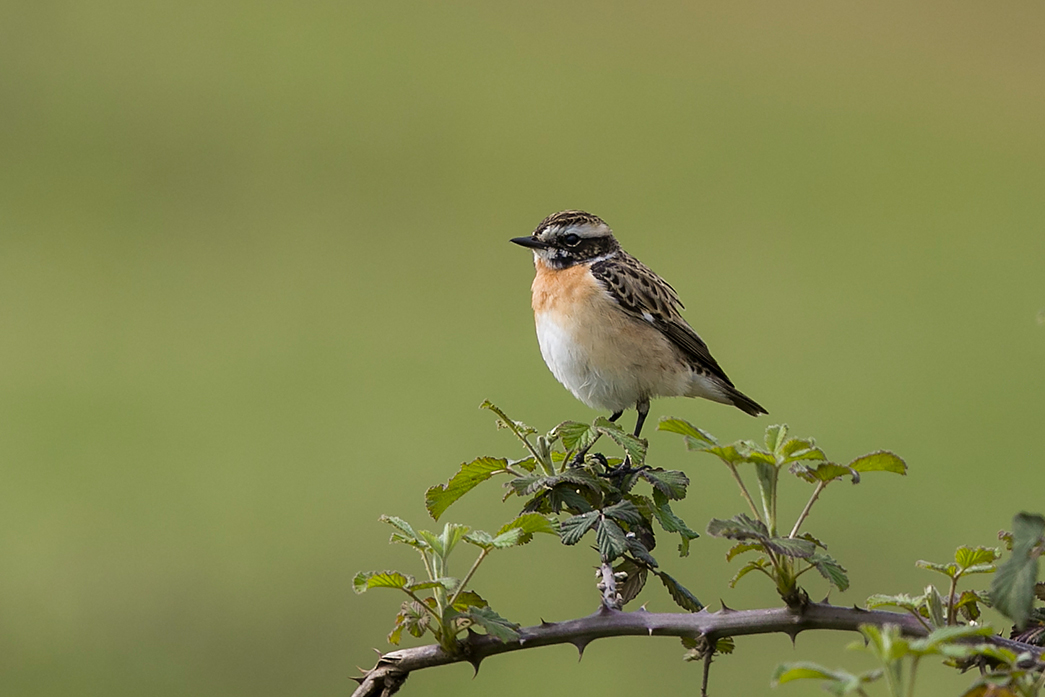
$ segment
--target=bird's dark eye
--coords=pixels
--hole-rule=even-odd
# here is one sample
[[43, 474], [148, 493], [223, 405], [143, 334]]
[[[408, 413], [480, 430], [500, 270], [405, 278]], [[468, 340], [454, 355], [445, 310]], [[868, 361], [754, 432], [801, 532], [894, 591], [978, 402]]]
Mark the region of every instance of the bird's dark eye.
[[562, 238], [563, 243], [569, 247], [573, 247], [580, 243], [580, 236], [574, 233], [570, 233]]

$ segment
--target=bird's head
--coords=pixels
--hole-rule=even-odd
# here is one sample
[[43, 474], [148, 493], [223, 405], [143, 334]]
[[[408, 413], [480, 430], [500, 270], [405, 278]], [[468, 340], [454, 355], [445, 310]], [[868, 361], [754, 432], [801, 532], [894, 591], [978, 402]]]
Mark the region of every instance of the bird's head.
[[561, 269], [610, 257], [621, 248], [608, 225], [597, 216], [583, 211], [567, 210], [550, 215], [541, 222], [530, 236], [513, 238], [512, 242], [533, 250], [535, 255], [552, 268]]

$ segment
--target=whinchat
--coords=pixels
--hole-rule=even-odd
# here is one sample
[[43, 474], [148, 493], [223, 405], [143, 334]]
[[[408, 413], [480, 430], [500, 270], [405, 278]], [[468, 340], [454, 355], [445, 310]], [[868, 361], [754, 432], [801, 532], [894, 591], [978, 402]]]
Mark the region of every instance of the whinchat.
[[546, 217], [530, 236], [514, 238], [510, 241], [533, 250], [536, 275], [532, 285], [532, 302], [541, 354], [552, 373], [573, 395], [592, 408], [611, 410], [610, 421], [618, 419], [626, 408], [636, 407], [638, 414], [634, 435], [639, 436], [653, 397], [670, 396], [700, 397], [734, 406], [753, 416], [766, 413], [764, 408], [735, 388], [704, 342], [679, 313], [682, 303], [673, 287], [621, 248], [608, 225], [600, 218], [584, 211], [566, 210]]

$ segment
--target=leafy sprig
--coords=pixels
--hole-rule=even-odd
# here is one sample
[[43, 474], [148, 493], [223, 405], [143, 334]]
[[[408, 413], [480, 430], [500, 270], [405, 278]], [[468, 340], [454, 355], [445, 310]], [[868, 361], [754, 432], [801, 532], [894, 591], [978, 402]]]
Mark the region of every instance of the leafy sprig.
[[[826, 552], [826, 546], [815, 537], [800, 532], [814, 505], [829, 484], [848, 476], [855, 485], [863, 472], [883, 471], [906, 474], [906, 465], [902, 459], [889, 451], [879, 451], [856, 458], [847, 465], [840, 465], [829, 460], [812, 438], [790, 438], [787, 425], [771, 425], [766, 430], [762, 446], [747, 439], [723, 445], [711, 434], [681, 419], [663, 418], [658, 429], [683, 435], [688, 450], [713, 454], [726, 465], [752, 515], [740, 514], [725, 520], [713, 519], [706, 528], [710, 535], [738, 541], [727, 553], [727, 561], [749, 550], [761, 552], [760, 556], [744, 565], [730, 581], [731, 587], [749, 573], [758, 572], [771, 579], [782, 598], [790, 605], [801, 607], [808, 601], [808, 595], [796, 583], [802, 574], [814, 569], [832, 585], [843, 592], [849, 585], [846, 570]], [[786, 537], [779, 532], [777, 509], [780, 471], [785, 467], [800, 480], [816, 485], [814, 490]], [[740, 467], [753, 465], [760, 501], [758, 506], [740, 473]]]
[[[497, 406], [485, 401], [480, 407], [495, 413], [498, 427], [512, 432], [527, 454], [519, 459], [481, 457], [461, 465], [458, 472], [445, 484], [433, 486], [426, 493], [426, 508], [436, 520], [453, 504], [485, 481], [502, 477], [506, 500], [514, 496], [523, 499], [522, 512], [560, 517], [560, 540], [567, 545], [575, 545], [591, 531], [602, 564], [616, 564], [621, 604], [629, 602], [642, 590], [650, 573], [660, 578], [674, 601], [686, 610], [698, 611], [704, 607], [694, 594], [661, 569], [652, 552], [656, 545], [656, 529], [679, 536], [679, 556], [688, 556], [691, 542], [700, 535], [672, 510], [670, 502], [685, 499], [690, 480], [684, 472], [647, 465], [648, 443], [601, 416], [589, 424], [567, 420], [544, 434], [524, 423], [511, 418]], [[604, 437], [620, 452], [620, 458], [591, 452], [592, 447]], [[636, 488], [641, 485], [649, 487], [645, 492]]]
[[[492, 551], [527, 544], [536, 533], [557, 534], [558, 530], [554, 522], [540, 514], [523, 514], [506, 524], [495, 534], [447, 522], [440, 534], [415, 529], [403, 519], [392, 516], [382, 516], [381, 520], [395, 528], [390, 542], [408, 545], [420, 553], [427, 579], [418, 581], [413, 576], [396, 571], [379, 571], [359, 572], [354, 579], [354, 589], [358, 594], [374, 588], [399, 589], [409, 598], [403, 602], [388, 641], [398, 645], [404, 630], [418, 639], [429, 631], [448, 653], [456, 652], [458, 635], [472, 627], [480, 627], [487, 633], [504, 641], [516, 640], [518, 626], [498, 615], [481, 596], [468, 588], [470, 581], [481, 564]], [[462, 541], [479, 548], [479, 554], [463, 578], [459, 579], [449, 575], [449, 560], [453, 551]]]

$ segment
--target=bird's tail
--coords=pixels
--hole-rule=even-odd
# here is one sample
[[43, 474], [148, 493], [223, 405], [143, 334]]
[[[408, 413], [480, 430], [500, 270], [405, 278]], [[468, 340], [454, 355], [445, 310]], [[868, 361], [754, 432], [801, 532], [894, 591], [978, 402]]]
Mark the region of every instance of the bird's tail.
[[750, 398], [745, 395], [735, 388], [730, 387], [727, 393], [733, 405], [750, 415], [758, 417], [761, 414], [768, 414], [767, 410]]

